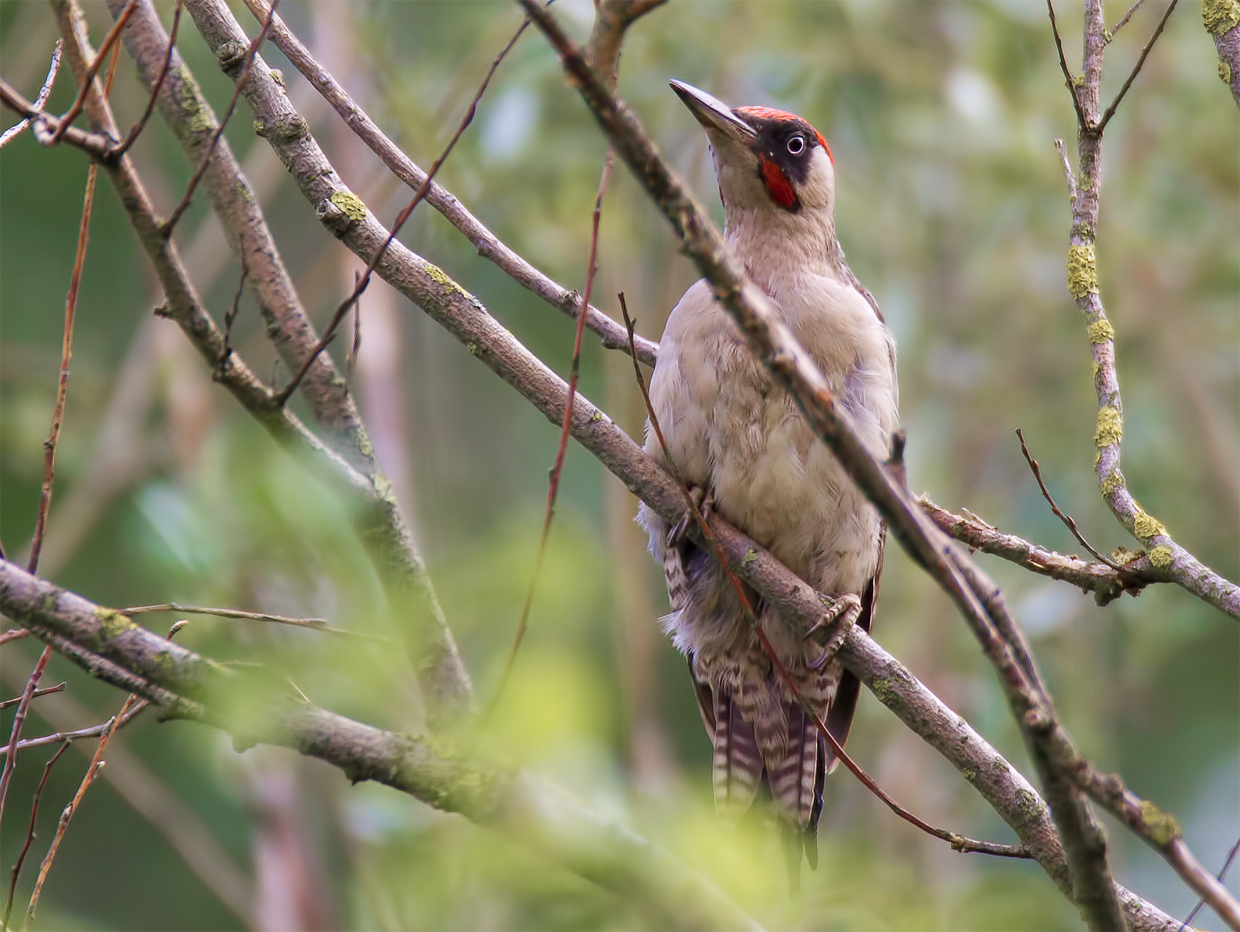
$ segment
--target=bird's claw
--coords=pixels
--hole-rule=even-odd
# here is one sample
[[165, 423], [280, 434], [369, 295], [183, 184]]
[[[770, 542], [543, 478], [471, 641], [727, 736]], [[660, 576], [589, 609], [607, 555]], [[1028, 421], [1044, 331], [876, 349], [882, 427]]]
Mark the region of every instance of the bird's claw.
[[[690, 486], [688, 490], [694, 509], [703, 520], [708, 520], [713, 512], [715, 503], [713, 493], [698, 486]], [[697, 523], [692, 512], [687, 512], [684, 517], [669, 530], [667, 537], [668, 548], [677, 548], [684, 542], [692, 524]]]
[[857, 620], [861, 611], [861, 600], [856, 594], [850, 593], [830, 599], [821, 597], [826, 610], [804, 634], [802, 642], [812, 642], [823, 648], [818, 656], [808, 663], [809, 667], [816, 672], [821, 670], [836, 654], [847, 632]]

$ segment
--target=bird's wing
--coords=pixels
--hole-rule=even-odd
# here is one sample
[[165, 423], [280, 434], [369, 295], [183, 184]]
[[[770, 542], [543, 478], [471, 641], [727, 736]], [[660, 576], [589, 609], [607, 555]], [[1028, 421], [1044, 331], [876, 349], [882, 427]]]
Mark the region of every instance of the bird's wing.
[[[847, 739], [855, 713], [861, 684], [855, 675], [845, 669], [842, 675], [829, 709], [825, 723], [828, 730], [842, 748]], [[872, 628], [879, 591], [885, 545], [886, 529], [885, 523], [881, 528], [878, 552], [878, 560], [874, 574], [863, 593], [861, 610], [857, 623], [868, 634]], [[828, 773], [839, 763], [829, 746], [826, 750]]]

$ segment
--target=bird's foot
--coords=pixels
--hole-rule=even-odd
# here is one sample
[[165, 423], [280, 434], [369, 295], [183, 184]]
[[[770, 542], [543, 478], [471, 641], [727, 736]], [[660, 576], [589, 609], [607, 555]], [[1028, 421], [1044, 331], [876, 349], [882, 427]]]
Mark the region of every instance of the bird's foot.
[[[694, 508], [704, 521], [708, 520], [713, 512], [715, 503], [713, 493], [699, 486], [689, 486], [688, 491]], [[691, 526], [697, 522], [692, 513], [687, 514], [668, 531], [667, 542], [669, 548], [677, 548], [685, 541]]]
[[856, 594], [849, 593], [830, 599], [821, 596], [825, 611], [803, 636], [803, 641], [807, 643], [812, 642], [821, 648], [820, 653], [808, 664], [812, 670], [819, 671], [835, 656], [847, 632], [857, 620], [861, 611], [861, 600]]

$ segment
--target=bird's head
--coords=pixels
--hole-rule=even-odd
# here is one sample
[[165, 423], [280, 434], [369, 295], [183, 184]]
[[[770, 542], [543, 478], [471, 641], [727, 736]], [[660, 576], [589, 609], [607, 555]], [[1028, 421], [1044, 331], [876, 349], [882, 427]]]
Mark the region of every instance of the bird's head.
[[719, 189], [730, 222], [736, 211], [776, 211], [788, 214], [820, 214], [832, 226], [835, 184], [833, 158], [827, 142], [808, 122], [790, 113], [766, 107], [730, 107], [709, 94], [680, 81], [672, 80], [670, 85], [706, 131], [713, 152]]

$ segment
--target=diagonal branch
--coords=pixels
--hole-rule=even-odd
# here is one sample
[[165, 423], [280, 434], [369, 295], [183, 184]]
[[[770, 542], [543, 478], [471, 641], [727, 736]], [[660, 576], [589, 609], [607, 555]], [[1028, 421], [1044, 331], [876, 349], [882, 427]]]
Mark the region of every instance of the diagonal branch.
[[[470, 348], [472, 354], [516, 388], [556, 424], [564, 415], [568, 386], [511, 336], [478, 302], [445, 273], [396, 241], [390, 245], [376, 271]], [[266, 137], [289, 170], [322, 223], [360, 257], [368, 261], [387, 240], [387, 232], [368, 211], [351, 218], [332, 206], [350, 195], [316, 143], [305, 137], [290, 139], [270, 132]], [[674, 522], [685, 515], [676, 485], [598, 409], [579, 396], [573, 416], [573, 435], [647, 503]], [[762, 566], [770, 570], [773, 560], [733, 530], [731, 537], [711, 525], [724, 544], [734, 571], [807, 627], [822, 617], [825, 607], [810, 588], [785, 572], [773, 581], [759, 579]], [[296, 119], [284, 91], [273, 79], [253, 81], [251, 103], [258, 119], [272, 123]], [[1039, 846], [1030, 849], [1068, 893], [1062, 850], [1043, 833]], [[1168, 928], [1176, 922], [1169, 917], [1151, 920], [1150, 905], [1123, 890], [1117, 891], [1128, 909], [1143, 916], [1141, 928]], [[995, 797], [988, 797], [1019, 833], [1030, 830], [1028, 809]], [[1039, 816], [1043, 832], [1050, 823], [1043, 808]], [[965, 771], [974, 774], [977, 764], [957, 763]], [[885, 675], [872, 669], [868, 680]]]
[[0, 610], [31, 628], [43, 640], [73, 648], [73, 658], [113, 685], [136, 690], [159, 705], [164, 716], [195, 720], [229, 731], [241, 746], [268, 742], [331, 763], [353, 782], [374, 779], [439, 809], [459, 813], [647, 909], [658, 925], [671, 928], [759, 928], [727, 896], [669, 852], [626, 829], [608, 822], [539, 778], [485, 758], [445, 740], [406, 736], [381, 730], [290, 698], [254, 696], [243, 720], [215, 698], [237, 688], [237, 674], [76, 595], [31, 576], [9, 562], [0, 562]]
[[1116, 112], [1135, 79], [1140, 72], [1153, 46], [1162, 33], [1166, 24], [1177, 5], [1179, 0], [1171, 0], [1167, 8], [1150, 38], [1144, 46], [1134, 67], [1127, 77], [1113, 101], [1099, 120], [1096, 131], [1100, 136]]
[[[272, 24], [270, 39], [301, 73], [333, 107], [347, 125], [405, 185], [416, 190], [426, 181], [427, 174], [379, 128], [327, 70], [313, 57], [277, 14]], [[451, 194], [437, 183], [432, 183], [425, 200], [464, 235], [482, 257], [492, 262], [516, 282], [573, 319], [577, 316], [581, 304], [580, 295], [563, 287], [535, 268], [498, 238]], [[587, 308], [586, 326], [602, 338], [602, 345], [609, 349], [628, 351], [624, 327], [592, 305]], [[635, 342], [639, 358], [648, 365], [653, 365], [657, 346], [651, 341], [638, 337]], [[267, 17], [268, 6], [265, 0], [244, 0], [253, 15], [261, 21]]]
[[[319, 440], [287, 408], [276, 406], [271, 392], [234, 352], [217, 372], [217, 379], [275, 440], [354, 507], [350, 511], [356, 532], [378, 574], [395, 617], [411, 619], [411, 646], [416, 652], [420, 686], [432, 718], [454, 719], [465, 712], [472, 704], [472, 687], [434, 593], [428, 586], [419, 554], [385, 480], [364, 475]], [[177, 323], [209, 367], [216, 368], [222, 356], [224, 337], [203, 305], [174, 244], [165, 237], [143, 184], [128, 156], [104, 165], [141, 246], [147, 253], [167, 297], [162, 313]], [[72, 0], [53, 0], [71, 65], [76, 73], [84, 60], [83, 39], [76, 31]], [[91, 104], [99, 95], [90, 95], [86, 110], [94, 123], [115, 133], [115, 121], [106, 105]], [[162, 42], [155, 47], [160, 55], [165, 47]]]
[[1066, 265], [1068, 290], [1084, 320], [1094, 363], [1097, 410], [1094, 442], [1098, 452], [1093, 466], [1102, 496], [1117, 520], [1146, 547], [1150, 564], [1165, 578], [1232, 617], [1240, 620], [1240, 587], [1208, 567], [1174, 540], [1161, 521], [1144, 510], [1132, 495], [1121, 467], [1123, 412], [1115, 355], [1116, 333], [1101, 299], [1095, 247], [1099, 224], [1102, 175], [1102, 134], [1090, 128], [1099, 124], [1103, 51], [1105, 47], [1102, 0], [1085, 0], [1085, 55], [1081, 87], [1072, 94], [1085, 110], [1085, 119], [1078, 128], [1078, 179], [1071, 203], [1072, 223]]
[[[547, 10], [533, 0], [518, 0], [547, 37], [608, 139], [666, 216], [719, 301], [740, 327], [751, 349], [777, 382], [793, 396], [810, 424], [878, 509], [896, 538], [956, 602], [997, 670], [1012, 712], [1033, 755], [1065, 843], [1077, 903], [1092, 928], [1122, 927], [1124, 920], [1105, 858], [1105, 841], [1079, 790], [1051, 768], [1048, 744], [1067, 740], [1045, 693], [1014, 636], [1016, 627], [1003, 616], [994, 617], [981, 575], [973, 568], [961, 569], [962, 558], [941, 546], [939, 534], [910, 500], [895, 476], [867, 451], [813, 361], [796, 340], [769, 298], [749, 279], [703, 211], [664, 162], [635, 116], [615, 97]], [[1031, 722], [1046, 723], [1047, 729], [1033, 728]]]
[[[42, 110], [51, 94], [61, 63], [63, 40], [58, 39], [55, 45], [45, 80], [32, 106], [36, 110]], [[0, 148], [4, 147], [24, 131], [30, 124], [30, 117], [25, 117], [0, 135]]]

